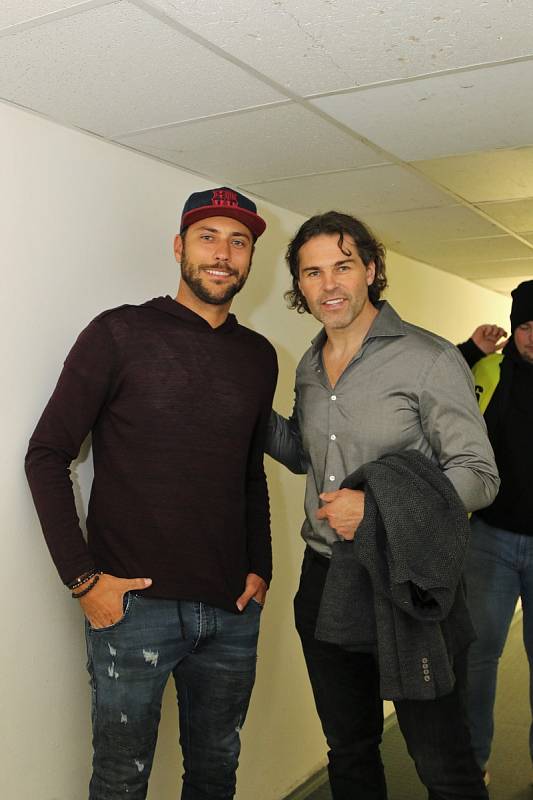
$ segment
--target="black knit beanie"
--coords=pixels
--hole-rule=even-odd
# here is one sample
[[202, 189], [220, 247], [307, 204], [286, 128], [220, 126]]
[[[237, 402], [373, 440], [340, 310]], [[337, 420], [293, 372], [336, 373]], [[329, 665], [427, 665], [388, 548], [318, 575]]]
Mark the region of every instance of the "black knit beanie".
[[533, 280], [529, 280], [521, 283], [512, 291], [512, 306], [510, 318], [511, 320], [511, 331], [514, 332], [515, 328], [525, 322], [533, 321]]

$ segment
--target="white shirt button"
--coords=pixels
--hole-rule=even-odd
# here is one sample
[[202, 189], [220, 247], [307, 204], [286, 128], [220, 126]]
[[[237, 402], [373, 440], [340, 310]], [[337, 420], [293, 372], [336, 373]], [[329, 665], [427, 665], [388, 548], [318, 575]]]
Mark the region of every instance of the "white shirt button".
[[329, 478], [329, 480], [333, 482], [334, 480], [335, 482], [335, 477], [334, 475], [330, 475]]
[[334, 441], [336, 440], [336, 436], [335, 434], [331, 434], [330, 438], [333, 442]]
[[334, 401], [337, 399], [336, 395], [331, 395], [331, 400]]

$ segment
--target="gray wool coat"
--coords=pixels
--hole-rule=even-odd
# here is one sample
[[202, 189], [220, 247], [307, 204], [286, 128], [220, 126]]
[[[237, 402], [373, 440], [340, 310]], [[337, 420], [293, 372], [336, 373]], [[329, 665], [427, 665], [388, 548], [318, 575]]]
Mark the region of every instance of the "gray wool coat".
[[392, 700], [429, 700], [451, 692], [454, 685], [453, 656], [468, 646], [475, 636], [465, 602], [462, 572], [470, 530], [466, 511], [452, 485], [439, 468], [418, 451], [410, 450], [382, 457], [361, 467], [343, 481], [341, 488], [365, 490], [364, 516], [353, 541], [340, 541], [334, 544], [316, 628], [316, 638], [354, 650], [376, 649], [379, 668], [381, 697]]

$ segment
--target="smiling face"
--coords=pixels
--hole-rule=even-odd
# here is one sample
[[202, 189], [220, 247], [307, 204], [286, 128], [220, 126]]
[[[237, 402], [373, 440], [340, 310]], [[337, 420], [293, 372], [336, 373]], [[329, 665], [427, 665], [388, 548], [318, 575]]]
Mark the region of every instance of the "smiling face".
[[207, 217], [188, 226], [185, 236], [176, 236], [174, 248], [177, 261], [181, 264], [181, 280], [177, 300], [194, 309], [200, 304], [204, 304], [229, 307], [233, 298], [244, 285], [249, 274], [253, 249], [253, 238], [249, 229], [242, 223], [229, 217]]
[[352, 237], [345, 234], [341, 249], [338, 235], [321, 234], [310, 239], [302, 245], [298, 253], [299, 275], [299, 287], [314, 317], [322, 323], [327, 330], [347, 328], [365, 312], [373, 308], [368, 295], [368, 287], [374, 279], [375, 269], [373, 261], [366, 267], [358, 254], [357, 247]]
[[522, 358], [528, 363], [533, 364], [533, 321], [527, 321], [517, 326], [514, 331], [513, 337], [517, 349]]

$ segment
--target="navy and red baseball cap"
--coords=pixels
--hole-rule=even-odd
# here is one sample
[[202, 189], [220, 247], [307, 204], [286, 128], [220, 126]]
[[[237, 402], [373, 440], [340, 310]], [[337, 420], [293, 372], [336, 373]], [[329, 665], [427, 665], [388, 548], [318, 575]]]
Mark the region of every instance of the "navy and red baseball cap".
[[248, 227], [256, 240], [266, 230], [266, 223], [257, 213], [257, 207], [253, 201], [236, 191], [225, 187], [221, 187], [191, 194], [184, 205], [181, 218], [180, 233], [191, 224], [205, 218], [216, 216], [230, 217], [239, 221]]

